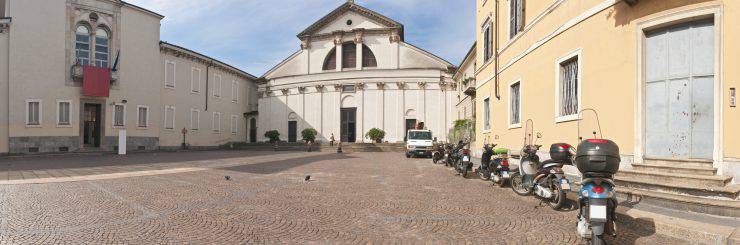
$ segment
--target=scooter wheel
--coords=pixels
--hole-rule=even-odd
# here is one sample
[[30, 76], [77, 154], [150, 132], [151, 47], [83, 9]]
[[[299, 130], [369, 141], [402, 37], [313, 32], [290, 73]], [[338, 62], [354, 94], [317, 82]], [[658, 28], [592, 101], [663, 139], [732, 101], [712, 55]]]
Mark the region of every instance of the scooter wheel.
[[531, 194], [532, 190], [532, 188], [525, 187], [523, 184], [523, 176], [522, 176], [518, 173], [513, 173], [510, 180], [512, 190], [517, 194], [521, 196], [526, 196]]

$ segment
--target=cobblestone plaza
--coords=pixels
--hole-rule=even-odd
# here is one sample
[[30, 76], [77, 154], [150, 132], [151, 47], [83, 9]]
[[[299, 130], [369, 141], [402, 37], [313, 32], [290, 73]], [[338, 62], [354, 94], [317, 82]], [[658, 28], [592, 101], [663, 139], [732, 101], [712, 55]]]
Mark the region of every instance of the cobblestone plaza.
[[[19, 167], [11, 163], [14, 159], [1, 161], [4, 176], [14, 175], [21, 167], [25, 173], [67, 172], [71, 177], [56, 178], [58, 182], [42, 183], [33, 178], [12, 184], [6, 180], [0, 187], [0, 244], [86, 243], [91, 244], [211, 243], [222, 244], [251, 243], [451, 243], [576, 244], [580, 242], [575, 230], [576, 211], [554, 211], [548, 207], [540, 207], [534, 198], [517, 196], [508, 188], [502, 189], [477, 179], [463, 179], [444, 166], [432, 164], [429, 159], [405, 159], [401, 153], [363, 153], [343, 154], [321, 153], [186, 152], [182, 153], [148, 153], [131, 155], [123, 159], [111, 156], [73, 156], [32, 158]], [[611, 242], [621, 244], [668, 244], [682, 242], [656, 233], [649, 220], [636, 220], [621, 216], [620, 236]], [[74, 181], [75, 172], [93, 174], [83, 181]], [[134, 170], [115, 177], [107, 177], [107, 171]], [[117, 167], [106, 167], [105, 162], [116, 160]], [[173, 173], [163, 172], [169, 169], [182, 169]], [[311, 175], [312, 181], [304, 181], [305, 175]], [[165, 162], [161, 159], [178, 159]]]

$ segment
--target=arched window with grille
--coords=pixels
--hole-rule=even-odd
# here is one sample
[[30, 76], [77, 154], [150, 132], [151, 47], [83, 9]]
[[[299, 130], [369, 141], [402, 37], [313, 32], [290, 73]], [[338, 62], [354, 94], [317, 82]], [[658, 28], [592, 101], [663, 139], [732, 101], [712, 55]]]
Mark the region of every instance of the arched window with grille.
[[84, 25], [79, 25], [75, 32], [75, 54], [77, 62], [81, 65], [90, 65], [90, 28]]
[[356, 58], [356, 44], [352, 42], [348, 42], [343, 44], [342, 45], [342, 67], [343, 69], [350, 68], [355, 68], [356, 66], [357, 59]]
[[110, 36], [110, 32], [104, 27], [98, 27], [95, 33], [95, 43], [94, 62], [95, 66], [102, 67], [109, 67], [109, 54]]
[[336, 48], [333, 48], [328, 54], [325, 59], [324, 62], [323, 66], [323, 70], [336, 70]]
[[363, 57], [362, 58], [362, 67], [377, 67], [377, 62], [374, 54], [371, 49], [367, 46], [363, 44], [363, 49], [362, 53]]

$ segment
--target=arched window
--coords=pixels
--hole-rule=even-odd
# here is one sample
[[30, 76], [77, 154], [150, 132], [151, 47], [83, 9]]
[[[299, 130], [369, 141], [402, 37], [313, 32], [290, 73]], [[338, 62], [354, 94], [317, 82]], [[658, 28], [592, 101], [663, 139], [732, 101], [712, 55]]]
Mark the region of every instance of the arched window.
[[342, 44], [342, 68], [355, 68], [357, 60], [356, 59], [356, 44], [351, 42], [346, 43]]
[[323, 69], [324, 70], [336, 70], [336, 48], [333, 48], [326, 57], [324, 62]]
[[109, 47], [110, 33], [104, 27], [100, 27], [96, 29], [95, 38], [95, 53], [94, 51], [95, 57], [94, 64], [99, 67], [109, 67]]
[[363, 48], [362, 67], [377, 67], [377, 62], [373, 52], [371, 51], [369, 47], [363, 44]]
[[81, 25], [77, 27], [75, 32], [76, 36], [75, 43], [75, 54], [77, 61], [80, 65], [90, 65], [90, 30], [87, 26]]

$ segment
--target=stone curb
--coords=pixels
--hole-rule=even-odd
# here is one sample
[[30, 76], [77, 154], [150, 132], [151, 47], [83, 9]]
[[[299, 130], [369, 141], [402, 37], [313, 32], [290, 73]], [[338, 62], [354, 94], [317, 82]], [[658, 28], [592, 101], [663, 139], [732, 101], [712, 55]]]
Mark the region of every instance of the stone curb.
[[650, 212], [620, 206], [617, 210], [618, 214], [629, 216], [631, 219], [652, 221], [656, 233], [663, 234], [676, 238], [685, 240], [691, 243], [706, 244], [727, 244], [731, 245], [735, 244], [740, 245], [740, 228], [710, 224], [696, 221], [678, 218]]

